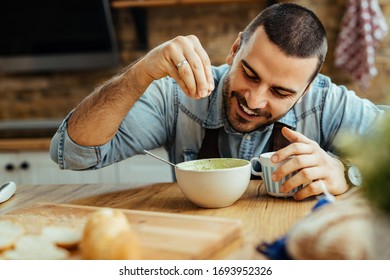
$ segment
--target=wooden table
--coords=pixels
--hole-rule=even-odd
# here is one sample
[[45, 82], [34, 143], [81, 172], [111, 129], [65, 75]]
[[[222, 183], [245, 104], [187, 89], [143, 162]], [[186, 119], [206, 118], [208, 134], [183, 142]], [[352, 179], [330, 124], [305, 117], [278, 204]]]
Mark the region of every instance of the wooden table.
[[252, 180], [245, 194], [233, 205], [225, 208], [215, 209], [205, 209], [197, 207], [184, 197], [176, 183], [162, 183], [144, 186], [135, 186], [131, 184], [110, 185], [100, 184], [74, 185], [19, 185], [16, 194], [8, 201], [0, 205], [0, 215], [38, 202], [49, 203], [63, 203], [80, 205], [142, 210], [200, 215], [240, 219], [243, 225], [243, 239], [213, 258], [244, 259], [260, 259], [264, 257], [255, 252], [255, 246], [262, 241], [270, 242], [283, 235], [298, 221], [308, 214], [316, 201], [315, 197], [304, 201], [296, 201], [291, 198], [275, 198], [266, 194], [261, 180]]

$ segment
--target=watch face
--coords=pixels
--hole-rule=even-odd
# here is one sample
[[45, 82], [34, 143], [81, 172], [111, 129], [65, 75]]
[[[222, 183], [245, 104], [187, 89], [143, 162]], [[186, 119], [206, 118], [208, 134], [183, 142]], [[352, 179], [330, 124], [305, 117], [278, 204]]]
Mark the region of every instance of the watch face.
[[348, 169], [348, 177], [351, 183], [355, 186], [360, 186], [362, 182], [362, 176], [359, 169], [355, 166], [350, 166]]

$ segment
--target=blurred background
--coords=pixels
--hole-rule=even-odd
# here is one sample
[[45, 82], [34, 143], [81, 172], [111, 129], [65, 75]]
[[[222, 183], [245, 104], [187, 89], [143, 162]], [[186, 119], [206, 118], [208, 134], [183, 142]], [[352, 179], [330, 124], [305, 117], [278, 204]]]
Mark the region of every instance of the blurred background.
[[[88, 65], [92, 62], [76, 58], [85, 69], [79, 65], [69, 65], [63, 69], [47, 66], [47, 70], [32, 67], [11, 74], [9, 69], [0, 68], [0, 121], [20, 119], [61, 119], [99, 84], [107, 79], [119, 69], [135, 60], [157, 45], [178, 35], [196, 34], [209, 54], [213, 64], [222, 64], [236, 36], [248, 23], [255, 16], [272, 1], [260, 0], [246, 1], [190, 0], [188, 4], [180, 4], [173, 0], [147, 1], [108, 1], [108, 10], [111, 18], [105, 19], [100, 8], [88, 9], [103, 1], [99, 0], [81, 1], [85, 5], [77, 12], [62, 6], [62, 2], [72, 3], [74, 7], [81, 6], [79, 1], [33, 1], [35, 6], [42, 2], [41, 11], [32, 8], [29, 0], [9, 1], [19, 8], [6, 19], [7, 23], [0, 26], [3, 34], [17, 31], [9, 26], [18, 25], [18, 32], [25, 34], [27, 39], [34, 41], [31, 24], [25, 19], [27, 14], [49, 26], [56, 26], [45, 33], [35, 33], [44, 42], [44, 36], [57, 38], [63, 47], [65, 40], [69, 40], [67, 48], [57, 50], [55, 45], [49, 45], [45, 48], [53, 47], [53, 52], [77, 52], [71, 47], [84, 45], [80, 52], [93, 53], [99, 39], [93, 37], [87, 27], [82, 30], [78, 29], [80, 34], [72, 38], [68, 33], [74, 32], [65, 27], [76, 28], [75, 17], [85, 16], [84, 21], [80, 20], [80, 25], [84, 26], [92, 23], [104, 25], [107, 20], [112, 22], [114, 43], [107, 41], [105, 51], [110, 52], [112, 47], [113, 57], [111, 62], [104, 62], [100, 65]], [[375, 54], [375, 64], [378, 72], [367, 89], [363, 89], [343, 70], [334, 65], [334, 52], [347, 1], [341, 0], [299, 0], [287, 2], [299, 3], [313, 10], [323, 22], [327, 30], [330, 48], [326, 62], [322, 72], [330, 76], [336, 83], [343, 84], [356, 91], [358, 95], [368, 98], [377, 103], [384, 103], [390, 87], [390, 36], [386, 36], [380, 43]], [[12, 54], [8, 48], [16, 49], [11, 45], [7, 46], [8, 38], [3, 35], [0, 59], [12, 55], [23, 55], [22, 51]], [[46, 3], [53, 3], [68, 14], [52, 23], [54, 19], [47, 17], [54, 8]], [[390, 0], [378, 0], [380, 7], [386, 19], [390, 19]], [[94, 32], [107, 32], [103, 26]], [[115, 61], [115, 47], [118, 51], [118, 61]], [[77, 41], [77, 36], [84, 38], [85, 42]], [[109, 36], [100, 40], [110, 40], [109, 35], [104, 35]], [[65, 63], [59, 61], [57, 67]], [[61, 35], [69, 37], [61, 39]]]
[[[1, 33], [0, 54], [0, 177], [27, 182], [41, 182], [46, 176], [49, 167], [53, 173], [59, 168], [51, 162], [48, 155], [49, 141], [61, 121], [76, 105], [99, 85], [115, 74], [123, 67], [135, 61], [154, 47], [178, 35], [196, 34], [215, 65], [223, 64], [231, 46], [240, 31], [261, 11], [270, 4], [277, 2], [294, 2], [312, 9], [324, 23], [328, 35], [329, 51], [322, 73], [330, 76], [335, 83], [345, 85], [356, 92], [359, 96], [367, 98], [376, 103], [386, 104], [390, 83], [390, 35], [378, 41], [378, 47], [373, 54], [374, 64], [378, 72], [367, 88], [362, 88], [357, 81], [342, 69], [335, 66], [335, 51], [343, 20], [347, 10], [349, 0], [308, 0], [286, 1], [254, 0], [69, 0], [4, 0], [0, 14], [0, 29]], [[124, 178], [129, 169], [126, 165], [122, 171], [115, 170], [99, 175], [98, 182], [109, 175], [116, 174], [114, 179], [107, 179], [108, 182], [129, 180], [134, 177]], [[376, 2], [385, 22], [390, 22], [390, 0], [368, 1], [363, 0], [354, 2]], [[157, 168], [155, 181], [171, 180], [171, 176], [161, 177]], [[91, 174], [86, 174], [85, 178], [76, 182], [91, 181]], [[68, 182], [74, 177], [64, 174], [63, 181]], [[369, 23], [378, 23], [379, 19], [374, 16]], [[48, 183], [61, 181], [57, 175]], [[35, 167], [41, 171], [35, 173], [31, 171]], [[141, 172], [142, 165], [139, 170], [134, 170], [134, 174]], [[18, 141], [21, 139], [29, 139], [32, 141]], [[36, 163], [42, 161], [41, 168]], [[356, 35], [353, 29], [349, 34]], [[23, 174], [27, 179], [20, 179]]]

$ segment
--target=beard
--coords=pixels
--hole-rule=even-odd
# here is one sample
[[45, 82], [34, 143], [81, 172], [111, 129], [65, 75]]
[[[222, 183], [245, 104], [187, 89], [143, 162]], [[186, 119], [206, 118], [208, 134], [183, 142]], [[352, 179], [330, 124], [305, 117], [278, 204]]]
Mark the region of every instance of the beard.
[[267, 126], [279, 120], [288, 113], [286, 112], [274, 117], [271, 112], [265, 109], [252, 109], [250, 110], [256, 113], [255, 117], [251, 116], [250, 118], [246, 119], [239, 115], [236, 111], [241, 104], [247, 107], [247, 103], [245, 98], [239, 93], [235, 91], [230, 91], [230, 77], [229, 72], [223, 82], [223, 100], [224, 110], [228, 121], [231, 127], [236, 131], [240, 133], [248, 133], [257, 130], [262, 129]]

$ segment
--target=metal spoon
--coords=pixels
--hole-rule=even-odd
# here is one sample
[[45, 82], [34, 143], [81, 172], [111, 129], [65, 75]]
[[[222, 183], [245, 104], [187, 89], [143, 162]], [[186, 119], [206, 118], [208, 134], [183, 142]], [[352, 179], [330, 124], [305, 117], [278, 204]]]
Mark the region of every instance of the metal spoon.
[[146, 150], [142, 150], [145, 151], [143, 152], [155, 158], [176, 168], [180, 168], [178, 166], [158, 156]]

